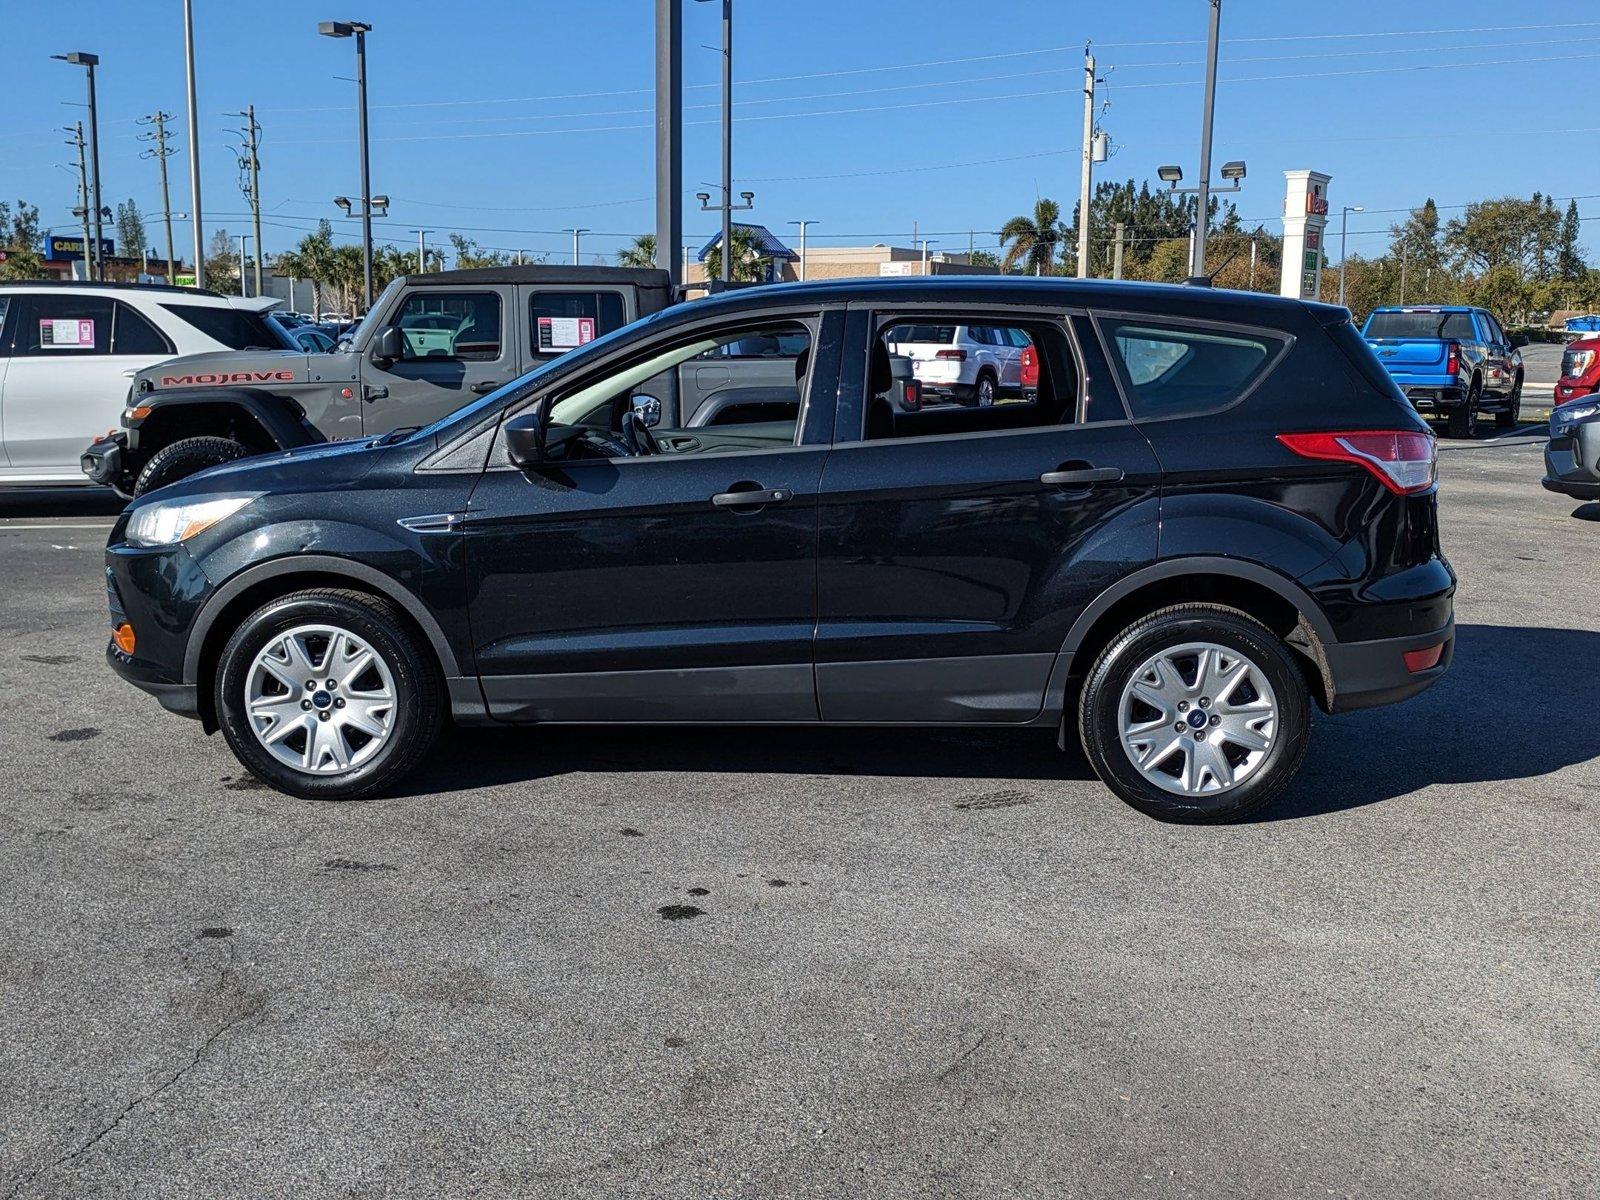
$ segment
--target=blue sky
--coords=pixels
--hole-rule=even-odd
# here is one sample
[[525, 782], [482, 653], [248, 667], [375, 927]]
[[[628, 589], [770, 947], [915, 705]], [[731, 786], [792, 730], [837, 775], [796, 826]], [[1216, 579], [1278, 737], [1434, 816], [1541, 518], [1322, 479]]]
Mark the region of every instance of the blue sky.
[[[237, 111], [253, 101], [263, 128], [263, 192], [268, 252], [288, 246], [323, 216], [353, 240], [330, 198], [357, 194], [352, 44], [316, 36], [318, 19], [369, 20], [374, 192], [395, 199], [379, 238], [413, 246], [418, 226], [567, 260], [571, 225], [586, 226], [585, 261], [653, 226], [653, 0], [267, 0], [195, 0], [206, 229], [249, 230], [232, 151]], [[1093, 41], [1110, 103], [1101, 120], [1117, 149], [1101, 178], [1153, 178], [1157, 164], [1178, 161], [1193, 180], [1200, 120], [1206, 0], [1138, 0], [1117, 4], [1036, 0], [736, 0], [735, 182], [757, 194], [752, 219], [792, 237], [791, 219], [813, 218], [813, 243], [911, 242], [913, 223], [942, 250], [994, 245], [992, 231], [1043, 193], [1069, 209], [1077, 190], [1083, 41]], [[1433, 197], [1444, 207], [1495, 194], [1578, 196], [1581, 215], [1600, 217], [1599, 115], [1600, 8], [1577, 1], [1452, 0], [1448, 5], [1362, 0], [1313, 7], [1276, 0], [1225, 0], [1215, 158], [1249, 161], [1240, 214], [1278, 229], [1285, 168], [1310, 167], [1332, 174], [1332, 204], [1364, 204], [1372, 213], [1351, 218], [1351, 250], [1381, 250], [1392, 210]], [[98, 53], [104, 202], [137, 198], [149, 218], [160, 206], [155, 163], [141, 159], [136, 118], [159, 107], [177, 115], [179, 153], [172, 158], [174, 209], [188, 209], [180, 0], [75, 0], [50, 6], [5, 0], [7, 102], [0, 106], [0, 196], [38, 203], [46, 226], [70, 227], [76, 176], [57, 128], [82, 117], [83, 72], [48, 56], [77, 48]], [[702, 190], [718, 176], [718, 4], [686, 4], [686, 191]], [[714, 232], [715, 215], [689, 211], [686, 242]]]

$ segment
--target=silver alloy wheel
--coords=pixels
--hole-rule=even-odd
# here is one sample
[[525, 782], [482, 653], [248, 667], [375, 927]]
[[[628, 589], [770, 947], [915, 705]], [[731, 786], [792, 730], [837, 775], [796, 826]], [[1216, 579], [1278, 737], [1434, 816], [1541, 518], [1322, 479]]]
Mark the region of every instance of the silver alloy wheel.
[[396, 718], [396, 690], [392, 673], [381, 655], [363, 639], [337, 626], [314, 624], [294, 627], [274, 637], [256, 654], [245, 680], [244, 701], [249, 724], [260, 744], [282, 764], [294, 770], [322, 776], [336, 776], [356, 769], [377, 755], [392, 735]]
[[1215, 796], [1239, 786], [1258, 771], [1275, 744], [1280, 715], [1275, 691], [1260, 668], [1240, 652], [1212, 642], [1192, 642], [1163, 649], [1146, 660], [1132, 675], [1122, 692], [1118, 712], [1119, 735], [1124, 751], [1146, 780], [1165, 791], [1184, 796]]
[[986, 407], [993, 406], [995, 399], [995, 389], [993, 381], [988, 376], [984, 376], [979, 379], [977, 387], [977, 402], [980, 407]]

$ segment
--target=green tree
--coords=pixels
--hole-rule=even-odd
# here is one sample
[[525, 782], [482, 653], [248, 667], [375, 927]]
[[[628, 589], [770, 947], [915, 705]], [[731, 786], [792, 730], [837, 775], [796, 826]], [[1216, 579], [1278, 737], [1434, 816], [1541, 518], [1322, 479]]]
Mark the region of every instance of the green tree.
[[327, 220], [321, 220], [316, 231], [303, 237], [294, 250], [285, 252], [278, 256], [275, 269], [279, 274], [310, 281], [312, 288], [312, 307], [316, 316], [323, 311], [322, 290], [332, 275], [334, 250], [331, 225]]
[[364, 260], [362, 248], [354, 244], [333, 246], [327, 283], [338, 294], [340, 301], [340, 310], [354, 315], [358, 308], [358, 299], [362, 298], [365, 275]]
[[507, 252], [496, 251], [483, 248], [474, 240], [452, 232], [450, 239], [455, 255], [456, 269], [468, 269], [508, 265], [514, 261], [514, 256]]
[[240, 280], [240, 263], [231, 238], [225, 229], [219, 228], [212, 234], [206, 255], [205, 268], [208, 286], [224, 292], [238, 292]]
[[39, 223], [39, 211], [37, 207], [19, 199], [14, 207], [8, 202], [0, 201], [0, 250], [4, 250], [4, 261], [0, 261], [0, 279], [37, 279], [43, 276], [43, 243]]
[[1001, 265], [999, 256], [987, 250], [975, 250], [968, 257], [969, 265], [997, 268]]
[[1587, 267], [1579, 240], [1580, 236], [1580, 220], [1575, 199], [1569, 201], [1560, 226], [1556, 254], [1555, 272], [1558, 278], [1571, 284], [1581, 281], [1587, 272]]
[[622, 267], [645, 268], [654, 267], [656, 263], [657, 242], [654, 234], [647, 233], [636, 236], [630, 245], [616, 252], [617, 264]]
[[1045, 275], [1054, 273], [1056, 246], [1065, 239], [1067, 231], [1061, 222], [1059, 205], [1051, 199], [1039, 198], [1031, 216], [1021, 215], [1011, 218], [999, 230], [1001, 243], [1010, 243], [1002, 258], [1002, 269], [1009, 271], [1021, 261], [1028, 274]]
[[1521, 276], [1512, 264], [1499, 264], [1472, 281], [1467, 290], [1467, 298], [1470, 303], [1489, 309], [1502, 321], [1508, 323], [1519, 323], [1532, 306], [1534, 287], [1533, 283]]
[[1547, 198], [1536, 192], [1530, 199], [1503, 197], [1469, 204], [1460, 218], [1449, 221], [1444, 232], [1444, 246], [1460, 270], [1482, 277], [1500, 266], [1510, 267], [1518, 280], [1549, 278], [1554, 270], [1554, 252], [1558, 241], [1560, 217]]
[[142, 258], [147, 245], [147, 236], [142, 214], [136, 202], [130, 199], [117, 205], [116, 212], [116, 239], [124, 257]]
[[[763, 267], [755, 232], [750, 226], [736, 224], [732, 227], [731, 236], [730, 278], [734, 282], [759, 282], [763, 277]], [[708, 281], [721, 278], [722, 248], [720, 238], [707, 252], [705, 259], [706, 277]]]

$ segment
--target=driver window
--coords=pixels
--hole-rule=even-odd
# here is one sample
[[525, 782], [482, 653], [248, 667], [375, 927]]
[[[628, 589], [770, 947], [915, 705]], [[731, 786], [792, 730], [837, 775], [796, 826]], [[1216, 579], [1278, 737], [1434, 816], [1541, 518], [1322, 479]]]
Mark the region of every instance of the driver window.
[[425, 289], [407, 297], [394, 323], [402, 334], [404, 360], [491, 361], [499, 359], [501, 350], [501, 297], [495, 292], [448, 293]]
[[795, 443], [810, 359], [811, 331], [798, 321], [705, 334], [588, 382], [555, 400], [550, 415], [551, 425], [580, 429], [578, 437], [558, 440], [572, 458], [610, 458], [681, 454], [707, 454], [787, 447]]

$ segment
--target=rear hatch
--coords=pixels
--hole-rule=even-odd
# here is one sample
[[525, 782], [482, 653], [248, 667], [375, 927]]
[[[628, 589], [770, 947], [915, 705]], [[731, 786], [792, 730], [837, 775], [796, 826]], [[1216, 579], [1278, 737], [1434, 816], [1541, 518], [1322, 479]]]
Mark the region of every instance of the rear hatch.
[[911, 359], [914, 375], [919, 381], [935, 385], [952, 383], [958, 379], [966, 354], [955, 346], [957, 326], [953, 324], [913, 324], [892, 327], [886, 336], [890, 352]]

